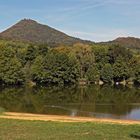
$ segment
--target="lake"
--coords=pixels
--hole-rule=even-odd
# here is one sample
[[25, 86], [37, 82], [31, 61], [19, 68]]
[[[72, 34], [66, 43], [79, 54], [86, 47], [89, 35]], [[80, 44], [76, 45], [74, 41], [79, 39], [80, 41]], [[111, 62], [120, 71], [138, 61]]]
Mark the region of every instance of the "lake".
[[0, 108], [4, 108], [6, 111], [30, 113], [43, 114], [59, 115], [74, 116], [95, 117], [100, 118], [126, 119], [136, 120], [140, 120], [140, 88], [136, 87], [123, 87], [101, 86], [96, 86], [92, 85], [90, 86], [85, 87], [87, 86], [78, 87], [74, 86], [66, 87], [36, 87], [32, 88], [26, 87], [1, 87], [0, 90]]

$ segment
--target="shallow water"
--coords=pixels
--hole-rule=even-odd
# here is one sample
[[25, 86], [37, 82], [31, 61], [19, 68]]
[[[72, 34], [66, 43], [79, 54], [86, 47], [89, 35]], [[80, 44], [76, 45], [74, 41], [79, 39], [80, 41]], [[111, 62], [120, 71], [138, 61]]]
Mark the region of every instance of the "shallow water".
[[104, 118], [123, 119], [140, 120], [140, 89], [136, 87], [126, 88], [128, 87], [121, 87], [101, 86], [103, 87], [97, 86], [90, 86], [88, 87], [37, 87], [33, 88], [25, 87], [12, 87], [0, 88], [0, 107], [5, 109], [6, 111], [21, 112], [31, 113], [44, 114], [58, 115], [77, 116]]

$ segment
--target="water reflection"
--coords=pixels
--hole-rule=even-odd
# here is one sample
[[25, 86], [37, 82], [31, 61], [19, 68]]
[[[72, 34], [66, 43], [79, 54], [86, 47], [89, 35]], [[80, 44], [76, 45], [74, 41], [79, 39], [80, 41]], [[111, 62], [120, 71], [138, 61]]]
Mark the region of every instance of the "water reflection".
[[0, 107], [4, 107], [7, 111], [24, 112], [32, 113], [49, 114], [65, 115], [74, 116], [82, 116], [93, 117], [106, 118], [129, 119], [139, 119], [140, 121], [140, 92], [139, 88], [133, 87], [134, 88], [121, 87], [101, 86], [103, 87], [97, 86], [90, 86], [88, 87], [34, 87], [36, 88], [22, 87], [0, 88]]

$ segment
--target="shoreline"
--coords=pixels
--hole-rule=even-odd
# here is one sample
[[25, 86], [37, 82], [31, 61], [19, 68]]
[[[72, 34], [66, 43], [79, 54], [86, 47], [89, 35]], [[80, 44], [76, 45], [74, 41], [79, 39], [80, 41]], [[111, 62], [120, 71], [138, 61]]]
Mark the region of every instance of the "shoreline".
[[25, 113], [9, 112], [4, 112], [1, 116], [0, 114], [0, 119], [10, 119], [23, 120], [40, 121], [46, 121], [63, 122], [89, 122], [106, 123], [116, 124], [129, 125], [140, 125], [140, 121], [138, 120], [125, 120], [109, 119], [98, 118], [82, 117], [73, 117], [67, 116], [51, 115], [35, 114], [29, 113]]

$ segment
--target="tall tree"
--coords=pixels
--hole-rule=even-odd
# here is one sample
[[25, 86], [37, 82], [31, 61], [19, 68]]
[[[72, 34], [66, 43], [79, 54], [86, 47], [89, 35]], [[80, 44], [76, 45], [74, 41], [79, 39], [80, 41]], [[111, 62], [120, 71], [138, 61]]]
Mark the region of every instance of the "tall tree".
[[16, 56], [16, 52], [12, 47], [8, 46], [6, 47], [0, 47], [0, 81], [4, 84], [23, 84], [24, 80], [25, 80], [24, 78], [24, 74], [22, 69], [23, 67], [19, 60], [18, 60]]
[[121, 57], [118, 57], [116, 61], [113, 66], [114, 80], [117, 81], [127, 80], [130, 76], [130, 70], [128, 66], [126, 61]]
[[94, 53], [93, 53], [91, 48], [90, 46], [79, 43], [80, 44], [75, 44], [73, 48], [72, 52], [78, 61], [79, 66], [80, 76], [81, 80], [83, 77], [84, 79], [86, 75], [86, 71], [87, 72], [89, 67], [94, 64], [95, 60], [95, 58]]
[[111, 83], [113, 79], [113, 69], [111, 65], [112, 64], [106, 63], [108, 64], [105, 64], [101, 71], [101, 79], [106, 83]]
[[88, 80], [89, 81], [94, 83], [99, 81], [100, 77], [100, 73], [96, 65], [91, 65], [88, 70], [86, 74], [86, 76]]

